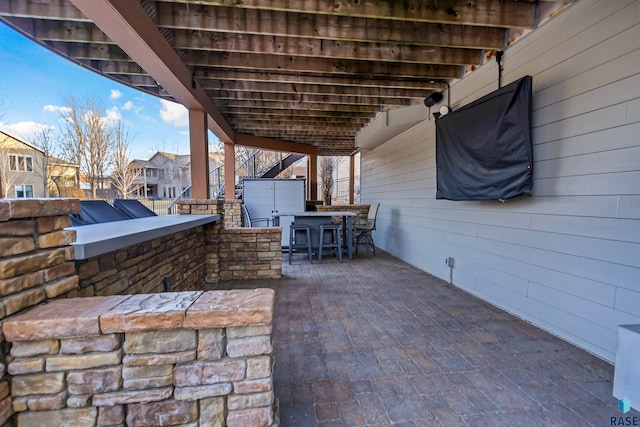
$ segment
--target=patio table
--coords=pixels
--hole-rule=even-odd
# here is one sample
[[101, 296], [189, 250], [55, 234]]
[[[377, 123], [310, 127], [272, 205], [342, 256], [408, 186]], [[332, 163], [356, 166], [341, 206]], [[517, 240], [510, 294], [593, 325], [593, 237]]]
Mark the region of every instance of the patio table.
[[312, 247], [317, 248], [319, 241], [319, 224], [330, 223], [332, 217], [341, 217], [343, 222], [343, 249], [346, 243], [347, 254], [349, 259], [353, 258], [352, 241], [352, 223], [356, 213], [348, 211], [306, 211], [304, 212], [275, 212], [271, 215], [274, 219], [274, 225], [279, 226], [279, 217], [291, 216], [294, 217], [294, 222], [301, 224], [305, 224], [311, 226], [311, 239]]

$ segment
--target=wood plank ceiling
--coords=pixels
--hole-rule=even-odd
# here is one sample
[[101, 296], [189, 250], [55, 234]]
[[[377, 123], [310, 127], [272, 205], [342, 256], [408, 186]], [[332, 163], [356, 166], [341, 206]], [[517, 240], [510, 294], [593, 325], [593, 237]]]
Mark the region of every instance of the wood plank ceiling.
[[[250, 146], [255, 139], [270, 138], [273, 147], [297, 147], [284, 141], [315, 147], [318, 155], [347, 155], [356, 151], [355, 138], [358, 131], [380, 111], [420, 103], [434, 91], [442, 91], [446, 84], [470, 72], [523, 35], [576, 0], [552, 1], [476, 0], [139, 0], [140, 5], [153, 23], [158, 36], [166, 40], [190, 72], [194, 82], [204, 90], [228, 125]], [[147, 72], [131, 58], [69, 0], [0, 0], [0, 20], [67, 58], [117, 81], [163, 98], [175, 99], [155, 80], [153, 71]]]

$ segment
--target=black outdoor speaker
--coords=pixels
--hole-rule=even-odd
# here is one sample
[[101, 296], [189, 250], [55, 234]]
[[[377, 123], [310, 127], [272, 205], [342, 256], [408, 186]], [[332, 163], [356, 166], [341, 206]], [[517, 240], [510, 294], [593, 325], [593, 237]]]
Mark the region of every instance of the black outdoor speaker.
[[442, 93], [438, 92], [433, 92], [429, 97], [425, 98], [424, 103], [427, 108], [430, 108], [435, 105], [443, 99], [443, 97]]

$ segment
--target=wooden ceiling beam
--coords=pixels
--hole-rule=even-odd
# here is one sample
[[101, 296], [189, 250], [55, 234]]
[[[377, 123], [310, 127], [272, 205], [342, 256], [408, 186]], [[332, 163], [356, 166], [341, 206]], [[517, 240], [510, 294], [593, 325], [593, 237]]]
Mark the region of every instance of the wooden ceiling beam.
[[[290, 125], [288, 124], [286, 129], [279, 133], [286, 135], [309, 135], [313, 134], [318, 135], [349, 135], [354, 136], [357, 132], [353, 130], [353, 127], [347, 126], [315, 125], [312, 130], [310, 126], [298, 125]], [[247, 123], [238, 129], [246, 130], [256, 130], [269, 131], [274, 127], [266, 125]]]
[[350, 112], [369, 112], [374, 113], [381, 110], [379, 106], [361, 105], [357, 106], [337, 104], [310, 103], [288, 102], [255, 101], [255, 100], [246, 101], [226, 100], [219, 103], [221, 109], [232, 107], [239, 107], [247, 110], [255, 108], [282, 109], [298, 109], [310, 111], [323, 111], [337, 113], [335, 114]]
[[254, 112], [248, 112], [246, 114], [236, 115], [228, 114], [228, 120], [232, 123], [242, 122], [245, 121], [248, 123], [268, 123], [273, 125], [274, 121], [280, 120], [290, 122], [319, 123], [325, 123], [346, 124], [353, 125], [359, 123], [365, 122], [370, 118], [366, 116], [343, 115], [341, 116], [315, 115], [294, 115], [290, 114], [272, 115], [261, 115]]
[[100, 43], [115, 44], [100, 29], [90, 22], [68, 20], [70, 21], [62, 21], [42, 19], [35, 19], [20, 17], [8, 16], [3, 18], [8, 23], [14, 27], [36, 39], [42, 41], [60, 41], [84, 43]]
[[24, 0], [2, 0], [0, 3], [0, 16], [10, 16], [37, 19], [47, 19], [92, 22], [69, 1], [46, 1]]
[[394, 105], [405, 106], [423, 102], [424, 97], [410, 99], [394, 98], [361, 97], [355, 96], [327, 95], [317, 95], [286, 93], [273, 93], [226, 91], [210, 91], [217, 102], [223, 102], [228, 100], [249, 101], [284, 102], [313, 103], [322, 103], [346, 105], [372, 105], [376, 106], [383, 105]]
[[333, 59], [346, 59], [433, 64], [464, 65], [479, 65], [482, 61], [482, 49], [454, 48], [448, 48], [435, 46], [413, 45], [394, 43], [379, 43], [352, 41], [339, 41], [333, 40], [250, 34], [241, 35], [228, 33], [214, 32], [198, 32], [182, 30], [175, 30], [172, 45], [177, 49], [202, 51], [248, 53], [261, 52], [266, 54]]
[[[472, 2], [467, 0], [429, 1], [412, 1], [408, 4], [404, 1], [373, 0], [361, 1], [339, 0], [244, 0], [240, 3], [236, 0], [207, 0], [207, 5], [226, 8], [271, 11], [282, 11], [290, 13], [311, 13], [319, 16], [375, 18], [391, 20], [442, 23], [449, 23], [459, 25], [466, 25], [533, 28], [535, 24], [535, 3], [506, 0], [477, 0]], [[173, 4], [181, 1], [172, 0]]]
[[191, 72], [161, 34], [155, 25], [138, 2], [132, 2], [125, 0], [71, 0], [73, 4], [94, 22], [132, 58], [169, 92], [173, 97], [186, 107], [190, 109], [203, 109], [209, 117], [208, 124], [211, 131], [223, 142], [234, 142], [234, 131], [217, 109], [204, 90], [194, 82]]
[[304, 144], [281, 140], [273, 141], [275, 139], [237, 132], [235, 136], [236, 136], [235, 144], [238, 145], [264, 149], [276, 151], [289, 152], [310, 155], [317, 155], [318, 151], [316, 147], [308, 144]]
[[86, 63], [100, 72], [107, 75], [111, 74], [140, 76], [143, 75], [148, 76], [158, 82], [154, 77], [149, 75], [145, 70], [136, 63], [132, 62], [111, 61], [97, 60], [92, 60], [92, 61]]
[[217, 80], [199, 79], [199, 82], [204, 89], [208, 91], [212, 90], [214, 91], [223, 90], [227, 91], [294, 94], [325, 95], [343, 95], [377, 97], [391, 97], [398, 98], [425, 97], [430, 95], [435, 89], [437, 92], [440, 88], [430, 88], [423, 87], [416, 89], [392, 88], [365, 86], [345, 86], [290, 83], [272, 83], [251, 81], [233, 80]]
[[341, 119], [342, 118], [354, 119], [371, 118], [371, 111], [319, 111], [299, 109], [284, 109], [262, 108], [249, 108], [237, 106], [228, 106], [230, 107], [221, 106], [220, 110], [233, 121], [234, 117], [244, 118], [243, 117], [251, 118], [252, 116], [273, 117], [273, 120], [277, 120], [277, 116], [285, 119], [310, 118], [320, 117], [335, 118]]
[[398, 76], [389, 76], [385, 78], [369, 78], [361, 76], [328, 76], [304, 75], [281, 72], [214, 70], [196, 69], [194, 75], [202, 84], [213, 89], [210, 85], [215, 85], [218, 81], [225, 85], [231, 82], [263, 82], [271, 86], [277, 83], [299, 85], [313, 84], [331, 87], [337, 87], [339, 91], [344, 87], [361, 87], [418, 90], [441, 90], [446, 87], [444, 83], [428, 78], [413, 78]]
[[505, 29], [488, 26], [459, 25], [458, 23], [434, 23], [409, 21], [333, 15], [319, 15], [312, 12], [286, 12], [278, 10], [259, 10], [243, 9], [238, 7], [220, 8], [207, 5], [157, 3], [157, 13], [156, 22], [159, 27], [197, 31], [209, 31], [213, 29], [219, 32], [312, 38], [327, 40], [334, 40], [442, 46], [475, 48], [480, 49], [500, 49], [504, 44]]
[[52, 49], [74, 59], [95, 59], [104, 61], [127, 62], [132, 62], [131, 58], [118, 46], [114, 44], [84, 43], [56, 41], [44, 41], [44, 43]]
[[462, 74], [462, 67], [449, 65], [436, 65], [401, 63], [393, 62], [389, 63], [361, 60], [331, 60], [314, 58], [261, 54], [250, 54], [192, 51], [186, 51], [185, 56], [185, 62], [194, 67], [205, 67], [251, 71], [249, 70], [300, 73], [309, 73], [351, 76], [362, 76], [368, 78], [374, 78], [382, 76], [394, 76], [445, 79], [459, 78]]

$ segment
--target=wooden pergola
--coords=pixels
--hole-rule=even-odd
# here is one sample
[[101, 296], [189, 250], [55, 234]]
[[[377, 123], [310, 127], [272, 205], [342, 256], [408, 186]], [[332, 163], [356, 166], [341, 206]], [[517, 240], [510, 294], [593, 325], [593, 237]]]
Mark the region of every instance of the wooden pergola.
[[[496, 0], [203, 0], [0, 0], [0, 20], [56, 52], [96, 72], [139, 90], [181, 103], [189, 110], [193, 197], [208, 198], [207, 128], [224, 143], [226, 165], [234, 165], [234, 144], [308, 155], [310, 199], [315, 199], [317, 155], [351, 155], [352, 169], [356, 134], [381, 111], [421, 103], [434, 91], [442, 91], [451, 81], [463, 77], [549, 17], [576, 1]], [[233, 187], [235, 169], [226, 167], [224, 182]], [[225, 197], [234, 198], [234, 192], [228, 187]]]

